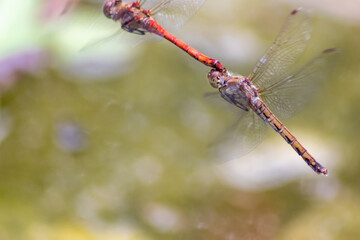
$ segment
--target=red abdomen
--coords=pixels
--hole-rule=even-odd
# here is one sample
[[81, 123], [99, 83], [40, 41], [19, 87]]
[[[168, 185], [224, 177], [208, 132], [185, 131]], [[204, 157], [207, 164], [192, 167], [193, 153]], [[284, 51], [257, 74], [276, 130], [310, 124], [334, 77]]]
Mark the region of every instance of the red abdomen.
[[191, 47], [162, 28], [157, 22], [153, 20], [149, 20], [149, 26], [150, 26], [147, 30], [162, 37], [163, 37], [171, 42], [187, 53], [194, 58], [207, 66], [214, 68], [219, 71], [222, 72], [226, 70], [223, 66], [221, 62], [219, 60], [211, 58], [201, 53], [195, 49]]

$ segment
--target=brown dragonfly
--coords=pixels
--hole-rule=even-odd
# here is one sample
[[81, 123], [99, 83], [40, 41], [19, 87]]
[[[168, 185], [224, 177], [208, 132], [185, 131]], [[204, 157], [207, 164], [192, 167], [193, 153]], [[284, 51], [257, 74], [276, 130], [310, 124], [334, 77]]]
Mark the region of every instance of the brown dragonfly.
[[[285, 140], [303, 159], [316, 173], [326, 175], [328, 170], [315, 160], [315, 159], [288, 129], [278, 118], [289, 118], [298, 112], [308, 102], [310, 98], [316, 91], [318, 85], [326, 79], [326, 73], [329, 69], [329, 65], [337, 54], [338, 50], [333, 48], [325, 50], [315, 57], [303, 65], [297, 68], [292, 67], [304, 51], [310, 38], [311, 28], [311, 19], [309, 11], [303, 8], [299, 8], [292, 11], [275, 41], [265, 53], [258, 62], [250, 75], [246, 77], [239, 75], [235, 75], [227, 71], [223, 72], [213, 69], [208, 75], [209, 82], [213, 87], [218, 89], [223, 99], [239, 108], [243, 110], [239, 126], [238, 124], [235, 138], [226, 138], [225, 144], [238, 145], [236, 152], [238, 157], [247, 153], [253, 149], [263, 139], [267, 123], [278, 133], [282, 136]], [[234, 132], [230, 134], [234, 137]]]

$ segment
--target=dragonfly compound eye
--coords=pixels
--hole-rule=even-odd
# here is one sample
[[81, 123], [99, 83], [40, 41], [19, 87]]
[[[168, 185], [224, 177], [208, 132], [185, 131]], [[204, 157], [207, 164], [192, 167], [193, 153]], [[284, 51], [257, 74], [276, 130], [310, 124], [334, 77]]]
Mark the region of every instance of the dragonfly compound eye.
[[212, 69], [208, 74], [208, 78], [209, 82], [212, 87], [217, 88], [219, 87], [220, 78], [222, 75], [219, 71]]
[[122, 4], [122, 0], [107, 0], [104, 5], [103, 8], [103, 12], [106, 17], [112, 19], [114, 18], [114, 15], [116, 15], [116, 7], [121, 5]]
[[111, 19], [113, 15], [112, 13], [113, 3], [112, 1], [108, 1], [104, 4], [103, 8], [103, 12], [106, 17]]

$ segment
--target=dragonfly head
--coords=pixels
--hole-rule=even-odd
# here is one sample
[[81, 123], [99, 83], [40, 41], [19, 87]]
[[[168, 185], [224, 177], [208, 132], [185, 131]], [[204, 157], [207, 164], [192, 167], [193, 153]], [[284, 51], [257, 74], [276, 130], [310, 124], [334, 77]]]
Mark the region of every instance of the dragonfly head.
[[106, 17], [112, 19], [116, 21], [116, 20], [118, 20], [117, 14], [118, 16], [119, 8], [120, 8], [122, 4], [122, 0], [106, 0], [106, 1], [103, 7], [103, 12]]
[[219, 88], [225, 84], [225, 79], [226, 81], [228, 72], [221, 72], [215, 69], [212, 69], [208, 74], [208, 79], [211, 86], [215, 88]]

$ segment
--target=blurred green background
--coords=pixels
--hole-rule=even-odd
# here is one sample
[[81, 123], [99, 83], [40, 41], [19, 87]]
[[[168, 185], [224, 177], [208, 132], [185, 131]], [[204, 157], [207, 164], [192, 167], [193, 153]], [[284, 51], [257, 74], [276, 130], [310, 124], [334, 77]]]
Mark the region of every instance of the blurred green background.
[[189, 22], [174, 34], [206, 54], [219, 59], [233, 71], [247, 75], [257, 60], [273, 41], [291, 10], [299, 6], [311, 7], [314, 17], [314, 31], [304, 59], [308, 59], [325, 48], [338, 47], [342, 53], [332, 74], [310, 104], [298, 115], [285, 123], [316, 158], [329, 169], [329, 176], [317, 176], [278, 135], [270, 131], [264, 143], [245, 157], [218, 165], [208, 160], [207, 152], [218, 135], [227, 129], [235, 118], [204, 99], [204, 94], [213, 90], [205, 78], [209, 69], [195, 61], [165, 40], [138, 45], [139, 36], [129, 37], [126, 33], [105, 42], [99, 41], [117, 30], [118, 25], [102, 17], [98, 2], [82, 1], [0, 0], [0, 87], [1, 97], [0, 120], [0, 240], [71, 240], [224, 239], [229, 240], [284, 239], [288, 240], [307, 239], [360, 239], [360, 78], [360, 1], [304, 1], [229, 0], [221, 1], [209, 0]]

